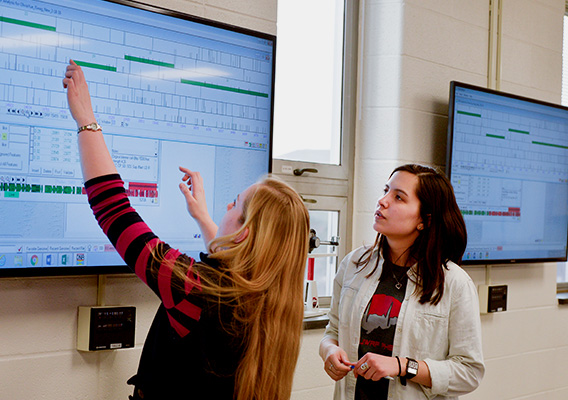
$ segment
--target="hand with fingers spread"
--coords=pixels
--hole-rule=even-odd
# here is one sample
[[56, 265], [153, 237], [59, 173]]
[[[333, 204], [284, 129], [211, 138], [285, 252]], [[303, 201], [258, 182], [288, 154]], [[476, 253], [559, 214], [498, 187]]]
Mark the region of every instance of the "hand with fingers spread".
[[378, 381], [383, 378], [391, 379], [393, 377], [399, 375], [400, 372], [398, 360], [394, 357], [389, 357], [369, 352], [364, 355], [354, 366], [353, 370], [356, 377], [360, 375], [361, 376], [368, 380]]
[[179, 167], [180, 171], [184, 173], [182, 177], [182, 181], [179, 185], [180, 190], [184, 196], [186, 201], [188, 211], [198, 224], [203, 236], [204, 241], [206, 245], [215, 237], [218, 228], [208, 213], [203, 182], [203, 180], [199, 172], [193, 171], [183, 167]]

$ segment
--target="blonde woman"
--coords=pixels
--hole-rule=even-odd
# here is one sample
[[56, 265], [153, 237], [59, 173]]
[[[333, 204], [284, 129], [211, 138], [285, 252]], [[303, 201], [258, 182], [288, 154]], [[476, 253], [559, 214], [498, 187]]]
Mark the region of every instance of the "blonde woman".
[[[246, 189], [228, 207], [218, 229], [207, 213], [200, 174], [184, 168], [180, 188], [186, 199], [189, 212], [197, 221], [209, 246], [209, 254], [196, 261], [158, 239], [130, 205], [119, 176], [107, 149], [100, 129], [80, 131], [78, 138], [82, 169], [89, 201], [100, 226], [129, 266], [160, 298], [162, 302], [146, 339], [137, 374], [128, 382], [135, 385], [133, 399], [286, 399], [290, 397], [294, 369], [297, 361], [303, 314], [302, 289], [309, 234], [309, 216], [301, 199], [293, 189], [278, 180], [266, 179]], [[72, 116], [80, 127], [95, 123], [88, 87], [81, 69], [71, 60], [63, 80]]]

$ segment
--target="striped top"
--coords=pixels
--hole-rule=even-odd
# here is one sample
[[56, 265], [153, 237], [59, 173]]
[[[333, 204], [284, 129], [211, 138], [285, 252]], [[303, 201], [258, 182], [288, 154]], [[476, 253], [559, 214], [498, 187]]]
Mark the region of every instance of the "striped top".
[[[131, 206], [124, 188], [124, 183], [118, 174], [98, 177], [87, 181], [85, 185], [90, 205], [99, 224], [117, 251], [127, 264], [161, 299], [166, 309], [170, 323], [182, 338], [190, 332], [192, 325], [199, 321], [202, 309], [202, 300], [194, 294], [200, 291], [199, 277], [193, 269], [194, 260], [163, 242], [154, 234], [138, 214]], [[177, 259], [187, 266], [186, 276], [190, 279], [176, 283], [172, 277], [172, 270], [173, 262]], [[152, 252], [164, 255], [161, 264], [152, 256]], [[186, 290], [179, 290], [182, 286]]]
[[[137, 373], [128, 383], [135, 385], [135, 393], [142, 392], [145, 400], [180, 399], [233, 399], [236, 372], [244, 350], [244, 330], [226, 332], [225, 325], [235, 323], [231, 308], [201, 292], [200, 278], [194, 267], [194, 260], [167, 245], [154, 234], [131, 206], [126, 194], [123, 182], [117, 174], [94, 178], [85, 183], [89, 201], [99, 225], [128, 265], [162, 300], [144, 344]], [[186, 268], [185, 274], [188, 279], [176, 283], [172, 270], [173, 260], [178, 260], [176, 268]], [[200, 261], [214, 267], [219, 264], [202, 253]], [[152, 254], [160, 254], [163, 261], [159, 262]]]

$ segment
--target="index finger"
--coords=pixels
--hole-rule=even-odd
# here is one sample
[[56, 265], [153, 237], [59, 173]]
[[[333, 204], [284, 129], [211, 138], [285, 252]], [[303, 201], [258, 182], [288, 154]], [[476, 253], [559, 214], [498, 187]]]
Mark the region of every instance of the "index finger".
[[188, 169], [184, 167], [178, 166], [179, 170], [184, 173], [184, 176], [182, 178], [184, 181], [191, 177], [191, 171]]
[[185, 176], [190, 177], [197, 177], [199, 173], [200, 172], [190, 170], [190, 169], [180, 166], [179, 165], [179, 170], [185, 174]]
[[70, 71], [81, 70], [81, 67], [72, 60], [70, 60], [70, 61], [66, 68], [66, 71]]
[[80, 66], [76, 64], [68, 64], [65, 71], [65, 80], [66, 80], [70, 82], [74, 80], [78, 81], [79, 82], [83, 82], [84, 80], [84, 76], [82, 72], [82, 70]]

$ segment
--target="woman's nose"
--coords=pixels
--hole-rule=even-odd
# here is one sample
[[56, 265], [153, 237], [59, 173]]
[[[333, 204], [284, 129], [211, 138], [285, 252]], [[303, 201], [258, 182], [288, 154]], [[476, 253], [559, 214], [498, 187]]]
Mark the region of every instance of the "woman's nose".
[[230, 203], [228, 203], [227, 207], [227, 211], [229, 211], [234, 207], [234, 203], [232, 202]]
[[383, 195], [378, 201], [377, 206], [384, 208], [388, 207], [387, 195]]

